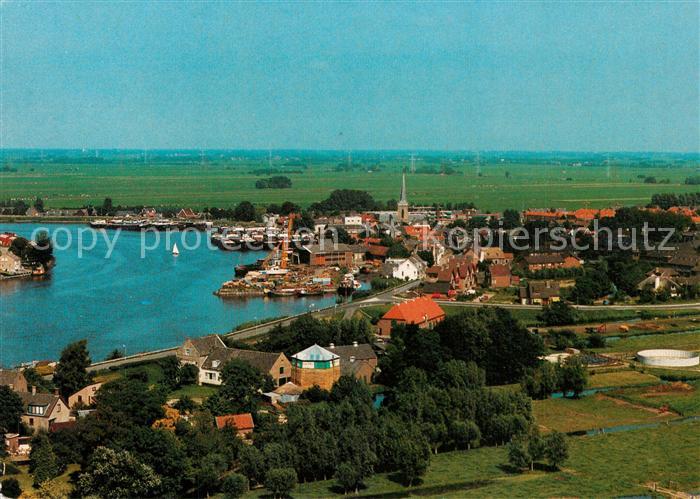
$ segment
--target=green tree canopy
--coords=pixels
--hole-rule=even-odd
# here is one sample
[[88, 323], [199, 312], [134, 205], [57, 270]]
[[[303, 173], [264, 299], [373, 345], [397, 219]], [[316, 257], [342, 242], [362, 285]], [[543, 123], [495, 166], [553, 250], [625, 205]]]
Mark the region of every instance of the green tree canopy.
[[92, 363], [87, 348], [87, 340], [81, 340], [70, 344], [62, 351], [53, 379], [54, 383], [63, 397], [67, 398], [74, 393], [88, 385], [92, 382], [92, 378], [86, 369]]

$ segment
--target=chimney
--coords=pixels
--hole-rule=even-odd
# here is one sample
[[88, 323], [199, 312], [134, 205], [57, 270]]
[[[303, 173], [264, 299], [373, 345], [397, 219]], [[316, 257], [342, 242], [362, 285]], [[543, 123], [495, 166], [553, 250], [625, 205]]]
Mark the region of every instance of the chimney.
[[329, 346], [330, 349], [334, 349], [335, 347], [334, 343], [330, 343]]
[[353, 347], [358, 347], [358, 343], [357, 341], [353, 341]]
[[356, 359], [355, 356], [350, 356], [350, 359], [349, 359], [351, 363], [355, 362]]
[[31, 391], [32, 395], [36, 395], [36, 386], [32, 385], [31, 387]]

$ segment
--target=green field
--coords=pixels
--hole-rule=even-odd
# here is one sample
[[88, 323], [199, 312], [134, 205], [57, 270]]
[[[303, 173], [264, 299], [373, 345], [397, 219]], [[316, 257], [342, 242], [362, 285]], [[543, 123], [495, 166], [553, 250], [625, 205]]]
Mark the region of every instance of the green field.
[[668, 420], [674, 418], [673, 414], [660, 415], [649, 409], [638, 407], [620, 400], [613, 399], [601, 394], [596, 394], [576, 399], [554, 398], [550, 399], [533, 401], [533, 412], [538, 426], [544, 431], [550, 431], [554, 430], [562, 432], [584, 431], [617, 426], [650, 423]]
[[[674, 488], [687, 491], [697, 491], [700, 487], [700, 468], [696, 465], [697, 443], [700, 438], [700, 421], [654, 428], [588, 437], [569, 438], [570, 458], [562, 470], [557, 472], [536, 471], [519, 474], [509, 472], [505, 448], [483, 448], [465, 452], [443, 453], [433, 457], [430, 468], [421, 485], [407, 488], [399, 484], [393, 476], [384, 474], [374, 476], [367, 481], [367, 488], [360, 492], [361, 496], [386, 497], [427, 496], [442, 497], [605, 497], [624, 495], [648, 495], [650, 491], [642, 486], [645, 482], [656, 481], [667, 487], [669, 480], [674, 481]], [[328, 497], [332, 495], [334, 480], [301, 484], [293, 493], [293, 497]], [[264, 489], [250, 493], [255, 496], [264, 495]]]
[[[609, 393], [610, 395], [633, 403], [655, 408], [659, 408], [666, 406], [671, 410], [685, 416], [689, 416], [700, 415], [700, 382], [697, 381], [692, 383], [680, 383], [676, 385], [665, 385], [653, 387], [628, 388]], [[659, 390], [659, 388], [665, 389], [667, 390]]]
[[[400, 173], [409, 160], [399, 157], [376, 160], [382, 165], [380, 171], [370, 172], [360, 166], [348, 171], [336, 171], [338, 160], [306, 160], [304, 173], [284, 173], [294, 182], [291, 189], [255, 189], [255, 181], [268, 175], [250, 173], [269, 166], [264, 159], [229, 158], [205, 161], [168, 162], [162, 159], [152, 164], [132, 159], [121, 160], [44, 163], [37, 161], [3, 159], [3, 164], [14, 171], [0, 172], [0, 199], [43, 197], [46, 207], [78, 207], [87, 204], [100, 205], [105, 197], [111, 197], [116, 205], [139, 205], [207, 207], [229, 207], [242, 200], [249, 200], [257, 204], [279, 203], [289, 200], [304, 206], [323, 199], [334, 189], [344, 188], [367, 190], [379, 201], [399, 198]], [[634, 163], [613, 167], [609, 174], [605, 166], [573, 166], [571, 161], [555, 165], [553, 160], [493, 162], [479, 166], [480, 176], [474, 163], [457, 157], [448, 160], [455, 173], [450, 175], [415, 173], [408, 176], [408, 198], [411, 203], [424, 204], [471, 201], [484, 210], [502, 210], [506, 208], [550, 207], [573, 208], [647, 204], [654, 193], [698, 191], [697, 186], [683, 184], [685, 178], [694, 175], [698, 166], [693, 160], [665, 166], [639, 166]], [[427, 159], [418, 167], [429, 165], [438, 168], [449, 159], [437, 157]], [[284, 161], [278, 160], [271, 163], [272, 168], [300, 171], [300, 167], [284, 166]], [[670, 180], [668, 184], [643, 183], [646, 176]]]
[[672, 333], [648, 334], [640, 336], [626, 337], [622, 337], [615, 341], [609, 341], [605, 348], [594, 350], [600, 352], [636, 352], [643, 349], [664, 348], [670, 348], [696, 351], [700, 349], [700, 330], [678, 333]]

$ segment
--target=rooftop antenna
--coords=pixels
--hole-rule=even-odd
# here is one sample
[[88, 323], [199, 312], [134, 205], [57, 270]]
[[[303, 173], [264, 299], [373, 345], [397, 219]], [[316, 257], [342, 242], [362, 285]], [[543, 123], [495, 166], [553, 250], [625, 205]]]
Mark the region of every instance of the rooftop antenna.
[[411, 163], [410, 171], [413, 175], [416, 171], [415, 162], [415, 154], [412, 153], [410, 157], [410, 165]]

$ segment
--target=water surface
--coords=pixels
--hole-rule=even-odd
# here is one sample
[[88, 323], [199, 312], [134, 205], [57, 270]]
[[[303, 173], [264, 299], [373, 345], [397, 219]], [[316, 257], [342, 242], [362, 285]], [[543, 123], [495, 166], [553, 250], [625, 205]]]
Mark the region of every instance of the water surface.
[[[18, 280], [0, 282], [0, 366], [10, 366], [33, 360], [56, 359], [66, 344], [85, 338], [93, 360], [101, 360], [117, 347], [128, 354], [178, 345], [186, 337], [225, 332], [244, 322], [283, 315], [291, 315], [334, 304], [334, 296], [299, 298], [254, 298], [224, 301], [212, 294], [224, 280], [231, 279], [235, 265], [252, 262], [264, 256], [265, 252], [225, 252], [202, 245], [196, 249], [187, 249], [186, 244], [193, 245], [196, 239], [190, 233], [183, 242], [183, 234], [175, 233], [168, 244], [164, 234], [156, 235], [121, 231], [110, 258], [105, 257], [108, 246], [102, 234], [114, 238], [113, 231], [93, 231], [84, 235], [85, 246], [90, 246], [93, 233], [97, 235], [95, 246], [80, 256], [76, 241], [80, 230], [86, 230], [86, 225], [22, 224], [0, 224], [0, 232], [9, 231], [28, 237], [39, 227], [46, 227], [59, 244], [65, 244], [70, 236], [75, 243], [68, 248], [54, 250], [57, 262], [50, 278], [36, 281]], [[145, 258], [140, 258], [142, 236], [146, 244], [156, 248], [145, 252]], [[170, 250], [173, 242], [177, 242], [181, 255], [175, 258]]]

